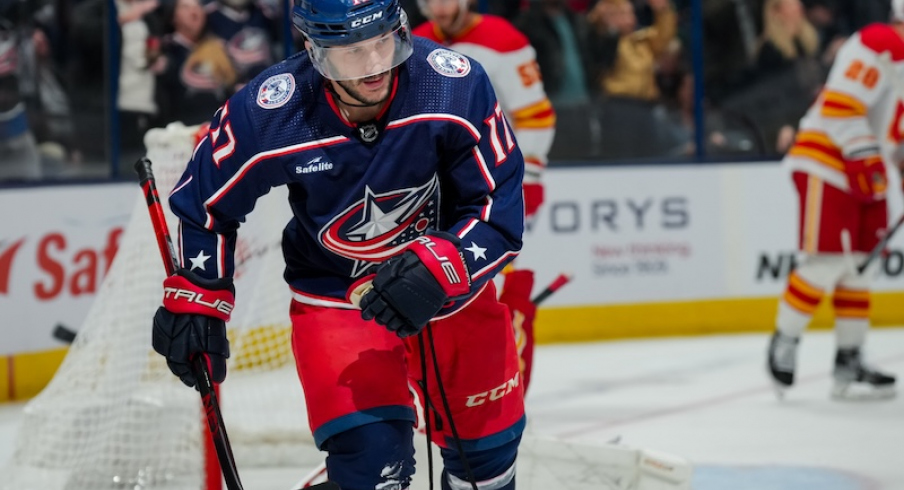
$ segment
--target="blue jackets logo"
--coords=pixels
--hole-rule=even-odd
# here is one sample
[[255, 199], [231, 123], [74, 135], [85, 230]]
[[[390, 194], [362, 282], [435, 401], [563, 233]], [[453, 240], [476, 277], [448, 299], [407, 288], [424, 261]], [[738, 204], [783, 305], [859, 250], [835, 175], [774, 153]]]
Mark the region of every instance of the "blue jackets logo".
[[363, 191], [363, 195], [321, 229], [318, 239], [324, 248], [335, 254], [353, 260], [351, 277], [359, 277], [368, 269], [405, 249], [410, 241], [424, 234], [428, 228], [436, 226], [439, 206], [439, 181], [435, 174], [430, 181], [416, 187], [377, 192], [367, 186]]

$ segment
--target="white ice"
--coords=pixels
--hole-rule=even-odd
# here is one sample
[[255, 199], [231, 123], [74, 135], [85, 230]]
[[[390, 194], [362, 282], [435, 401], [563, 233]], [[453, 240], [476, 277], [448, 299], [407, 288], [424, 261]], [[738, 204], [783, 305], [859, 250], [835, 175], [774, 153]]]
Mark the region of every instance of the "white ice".
[[[694, 464], [694, 490], [904, 490], [904, 394], [893, 400], [866, 402], [840, 402], [829, 399], [835, 339], [830, 331], [807, 331], [799, 351], [798, 382], [782, 401], [777, 398], [765, 373], [766, 334], [726, 335], [543, 346], [536, 353], [534, 376], [527, 401], [531, 432], [576, 441], [608, 441], [618, 438], [625, 444], [668, 452], [685, 457]], [[896, 374], [904, 373], [904, 328], [884, 328], [871, 330], [867, 346], [867, 357], [875, 366]], [[245, 487], [254, 490], [284, 490], [303, 475], [284, 471], [244, 471]], [[0, 405], [0, 464], [10, 456], [22, 404]]]

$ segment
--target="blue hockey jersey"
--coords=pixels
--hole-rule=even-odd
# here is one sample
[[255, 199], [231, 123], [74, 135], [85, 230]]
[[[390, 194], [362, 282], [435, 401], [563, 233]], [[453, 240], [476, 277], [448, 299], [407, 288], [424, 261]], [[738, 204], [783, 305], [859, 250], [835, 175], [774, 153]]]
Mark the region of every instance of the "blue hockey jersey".
[[[346, 297], [350, 286], [376, 271], [377, 264], [403, 251], [409, 241], [435, 228], [459, 235], [472, 282], [471, 298], [520, 251], [523, 228], [522, 182], [524, 161], [483, 68], [477, 62], [424, 39], [415, 38], [414, 54], [396, 70], [390, 100], [380, 116], [365, 124], [351, 125], [340, 115], [326, 81], [303, 52], [267, 69], [236, 94], [215, 114], [208, 136], [200, 142], [186, 170], [168, 200], [179, 219], [182, 262], [204, 277], [231, 277], [234, 270], [233, 254], [239, 226], [258, 198], [276, 186], [287, 185], [293, 217], [283, 232], [283, 251], [286, 262], [285, 277], [299, 302], [331, 307], [354, 308]], [[465, 298], [441, 311], [445, 315], [467, 303]]]

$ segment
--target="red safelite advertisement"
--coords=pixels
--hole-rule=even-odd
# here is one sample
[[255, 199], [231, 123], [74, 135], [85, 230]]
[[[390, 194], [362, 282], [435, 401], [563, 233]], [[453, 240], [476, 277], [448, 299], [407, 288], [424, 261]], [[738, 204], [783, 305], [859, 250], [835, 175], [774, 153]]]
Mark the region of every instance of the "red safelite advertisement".
[[0, 355], [54, 348], [62, 345], [50, 335], [57, 323], [78, 329], [118, 249], [119, 239], [129, 219], [136, 197], [140, 192], [135, 184], [124, 183], [0, 190], [0, 208], [2, 212], [0, 231]]

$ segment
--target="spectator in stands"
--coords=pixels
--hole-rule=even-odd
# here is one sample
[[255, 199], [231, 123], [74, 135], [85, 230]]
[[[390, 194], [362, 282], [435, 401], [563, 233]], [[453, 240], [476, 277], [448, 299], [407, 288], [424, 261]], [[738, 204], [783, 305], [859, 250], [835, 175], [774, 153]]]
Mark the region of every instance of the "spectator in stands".
[[777, 120], [767, 123], [764, 131], [775, 152], [784, 153], [793, 141], [795, 123], [805, 112], [817, 94], [826, 74], [825, 67], [818, 61], [819, 38], [815, 27], [805, 18], [802, 0], [765, 0], [763, 7], [763, 32], [756, 62], [757, 75], [759, 83], [779, 93], [777, 101], [782, 109], [776, 114]]
[[3, 9], [0, 13], [0, 180], [37, 179], [41, 177], [41, 165], [34, 138], [29, 128], [25, 107], [19, 87], [20, 81], [19, 48], [21, 40], [21, 33], [10, 18], [13, 14]]
[[205, 6], [208, 30], [223, 40], [233, 64], [238, 72], [238, 82], [241, 86], [274, 62], [277, 57], [275, 54], [278, 50], [277, 41], [279, 37], [280, 27], [277, 21], [278, 14], [268, 3], [260, 3], [254, 0], [215, 0]]
[[[670, 104], [668, 110], [664, 137], [671, 145], [666, 154], [672, 156], [693, 156], [696, 152], [694, 109], [694, 73], [684, 69], [681, 83], [678, 88], [674, 105]], [[760, 142], [754, 128], [744, 126], [745, 121], [733, 121], [723, 111], [707, 106], [704, 143], [707, 155], [719, 155], [749, 153], [760, 149]]]
[[617, 37], [617, 50], [612, 65], [604, 72], [601, 83], [603, 93], [609, 96], [633, 98], [649, 101], [658, 100], [659, 94], [655, 78], [657, 62], [672, 42], [676, 42], [677, 18], [669, 0], [649, 0], [649, 5], [653, 9], [655, 20], [651, 27], [637, 30], [637, 19], [633, 4], [628, 0], [600, 0], [588, 15], [588, 19], [600, 32]]
[[108, 142], [112, 131], [107, 120], [107, 96], [105, 92], [108, 55], [106, 50], [105, 29], [108, 12], [106, 0], [84, 0], [73, 6], [70, 31], [67, 37], [70, 57], [67, 62], [65, 71], [72, 109], [72, 116], [77, 149], [84, 159], [84, 170], [93, 166], [108, 168], [107, 155]]
[[158, 99], [161, 109], [161, 123], [180, 121], [187, 125], [198, 124], [209, 120], [217, 109], [234, 93], [237, 80], [237, 72], [227, 52], [223, 40], [207, 31], [206, 17], [199, 0], [176, 0], [167, 13], [169, 28], [174, 31], [163, 39], [161, 60], [154, 66], [158, 76]]
[[733, 92], [751, 81], [753, 68], [759, 44], [760, 18], [758, 4], [758, 0], [708, 0], [703, 2], [704, 70], [703, 74], [708, 96], [717, 103]]
[[599, 36], [588, 24], [585, 17], [570, 10], [565, 0], [529, 0], [529, 4], [514, 21], [515, 26], [526, 35], [534, 49], [546, 92], [556, 112], [556, 136], [549, 154], [550, 160], [580, 159], [596, 157], [598, 144], [598, 122], [594, 103], [598, 94], [597, 89], [606, 46], [614, 53], [616, 45]]
[[[819, 39], [819, 45], [818, 52], [823, 55], [823, 63], [829, 66], [834, 55], [841, 43], [848, 37], [842, 33], [837, 19], [833, 0], [805, 0], [804, 3], [806, 19], [813, 25], [817, 32]], [[825, 57], [828, 53], [829, 59], [828, 62]]]
[[[565, 0], [531, 0], [529, 6], [515, 21], [515, 26], [528, 37], [537, 54], [537, 59], [547, 93], [556, 109], [567, 106], [584, 106], [591, 100], [599, 78], [601, 61], [603, 57], [598, 55], [600, 49], [605, 49], [605, 42], [591, 29], [584, 16], [572, 12], [567, 6]], [[615, 48], [610, 41], [609, 46]]]
[[42, 26], [37, 25], [25, 27], [27, 35], [23, 38], [20, 53], [20, 87], [27, 111], [29, 126], [35, 137], [45, 175], [62, 174], [71, 173], [74, 169], [71, 164], [79, 161], [80, 157], [74, 146], [74, 130], [68, 92], [64, 89], [61, 79], [53, 61], [52, 45]]
[[756, 67], [760, 75], [765, 75], [783, 70], [792, 67], [800, 60], [814, 57], [818, 54], [819, 44], [819, 36], [813, 25], [805, 17], [801, 0], [765, 0], [763, 10], [763, 32], [756, 60]]
[[120, 27], [121, 49], [117, 103], [119, 111], [120, 145], [120, 159], [129, 165], [145, 153], [143, 139], [144, 133], [154, 125], [158, 110], [155, 98], [155, 73], [150, 69], [160, 54], [160, 20], [155, 14], [159, 6], [159, 0], [116, 0], [117, 18]]

